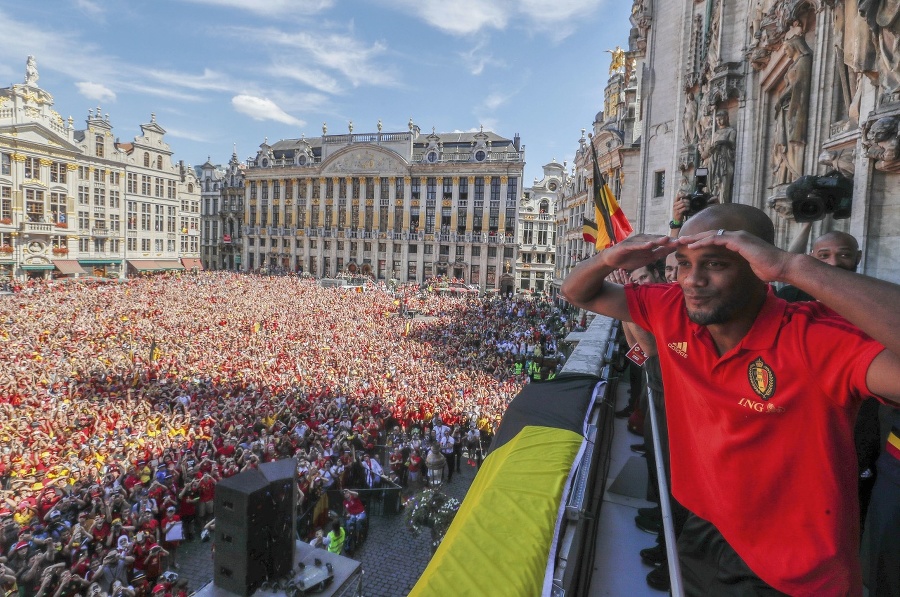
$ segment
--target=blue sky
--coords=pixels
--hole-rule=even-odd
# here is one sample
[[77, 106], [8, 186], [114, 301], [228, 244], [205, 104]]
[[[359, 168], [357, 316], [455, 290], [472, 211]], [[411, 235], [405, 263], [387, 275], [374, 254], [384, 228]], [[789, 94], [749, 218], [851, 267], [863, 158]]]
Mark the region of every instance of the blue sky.
[[197, 166], [210, 156], [214, 163], [227, 163], [235, 143], [241, 161], [253, 155], [262, 141], [321, 135], [323, 121], [331, 133], [345, 133], [352, 119], [355, 133], [374, 132], [380, 118], [386, 131], [406, 130], [410, 116], [423, 132], [475, 131], [480, 125], [508, 138], [519, 132], [526, 147], [526, 187], [542, 173], [541, 167], [552, 159], [572, 161], [581, 128], [589, 128], [601, 105], [609, 64], [608, 50], [628, 42], [630, 3], [623, 0], [33, 0], [0, 0], [0, 86], [23, 82], [26, 56], [35, 55], [40, 75], [39, 85], [54, 96], [56, 110], [83, 128], [88, 109], [100, 105], [121, 141], [130, 141], [154, 111], [177, 158]]

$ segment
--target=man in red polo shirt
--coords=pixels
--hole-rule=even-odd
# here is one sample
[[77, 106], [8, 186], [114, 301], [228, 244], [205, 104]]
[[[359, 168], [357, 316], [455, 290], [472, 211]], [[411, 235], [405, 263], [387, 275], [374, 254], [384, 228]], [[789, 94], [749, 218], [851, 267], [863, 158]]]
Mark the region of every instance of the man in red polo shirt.
[[[858, 556], [858, 510], [853, 425], [861, 400], [872, 395], [895, 405], [900, 401], [899, 286], [826, 265], [810, 256], [787, 253], [773, 246], [774, 228], [766, 213], [747, 205], [725, 204], [706, 208], [686, 223], [679, 239], [644, 235], [632, 237], [578, 265], [563, 283], [562, 294], [570, 303], [625, 321], [633, 321], [655, 335], [665, 384], [670, 441], [673, 495], [693, 513], [679, 538], [678, 549], [687, 594], [719, 595], [862, 595], [862, 583]], [[616, 268], [633, 269], [674, 252], [677, 256], [678, 285], [617, 286], [604, 280]], [[787, 303], [774, 296], [767, 283], [784, 280], [818, 298], [820, 303]]]

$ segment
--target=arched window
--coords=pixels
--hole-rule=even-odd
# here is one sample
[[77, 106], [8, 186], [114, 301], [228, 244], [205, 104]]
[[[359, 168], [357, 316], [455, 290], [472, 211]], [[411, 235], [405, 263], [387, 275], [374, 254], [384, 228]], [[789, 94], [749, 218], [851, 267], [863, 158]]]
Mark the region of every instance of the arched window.
[[541, 201], [539, 205], [539, 209], [541, 214], [545, 214], [549, 212], [549, 201], [545, 199]]
[[163, 166], [163, 159], [161, 155], [160, 154], [157, 158], [156, 162], [156, 166], [158, 170], [162, 170]]
[[144, 152], [143, 161], [144, 168], [145, 167], [150, 167], [150, 156], [148, 152]]

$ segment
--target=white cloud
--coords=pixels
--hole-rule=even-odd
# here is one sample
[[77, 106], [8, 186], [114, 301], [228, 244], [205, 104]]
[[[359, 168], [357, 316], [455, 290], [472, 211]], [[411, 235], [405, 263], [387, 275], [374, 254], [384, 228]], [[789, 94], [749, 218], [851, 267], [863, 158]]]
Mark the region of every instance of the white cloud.
[[174, 128], [167, 126], [166, 131], [167, 135], [174, 137], [202, 143], [211, 143], [210, 139], [200, 133]]
[[506, 28], [512, 12], [510, 2], [506, 1], [492, 0], [487, 2], [483, 0], [394, 0], [389, 5], [395, 8], [399, 6], [412, 13], [433, 27], [454, 35], [469, 35], [490, 28], [501, 30]]
[[484, 107], [490, 110], [495, 110], [507, 103], [511, 96], [510, 94], [504, 94], [499, 92], [495, 92], [488, 95], [483, 102]]
[[233, 90], [235, 86], [226, 76], [206, 68], [201, 75], [193, 75], [181, 73], [173, 71], [152, 70], [146, 71], [149, 76], [161, 82], [166, 83], [180, 87], [197, 90], [211, 90], [218, 91]]
[[97, 17], [103, 15], [104, 11], [103, 7], [98, 4], [98, 3], [91, 0], [75, 0], [75, 7], [90, 16]]
[[266, 70], [267, 73], [277, 78], [288, 78], [305, 84], [312, 88], [325, 93], [332, 94], [340, 94], [342, 91], [341, 87], [337, 80], [321, 70], [313, 69], [290, 65], [271, 65]]
[[79, 93], [88, 99], [95, 100], [103, 102], [116, 100], [116, 93], [104, 85], [99, 83], [84, 81], [74, 83], [79, 90]]
[[476, 76], [481, 75], [487, 66], [506, 66], [502, 60], [495, 59], [491, 53], [486, 49], [488, 45], [488, 41], [485, 36], [474, 46], [469, 51], [457, 53], [466, 65], [470, 73]]
[[235, 110], [252, 118], [260, 121], [269, 120], [297, 126], [305, 126], [305, 122], [288, 114], [275, 103], [267, 98], [262, 98], [243, 94], [232, 97], [232, 105]]
[[375, 42], [369, 45], [360, 42], [357, 36], [352, 33], [348, 34], [327, 32], [314, 34], [306, 32], [289, 33], [275, 28], [256, 29], [252, 28], [233, 28], [234, 32], [251, 40], [255, 43], [272, 44], [297, 50], [303, 55], [305, 60], [319, 67], [342, 74], [352, 85], [394, 86], [398, 84], [398, 75], [393, 67], [378, 64], [375, 59], [387, 52], [387, 46], [381, 42]]
[[203, 0], [187, 0], [190, 2], [215, 6], [230, 9], [245, 10], [265, 17], [278, 17], [305, 16], [321, 12], [335, 5], [335, 0]]

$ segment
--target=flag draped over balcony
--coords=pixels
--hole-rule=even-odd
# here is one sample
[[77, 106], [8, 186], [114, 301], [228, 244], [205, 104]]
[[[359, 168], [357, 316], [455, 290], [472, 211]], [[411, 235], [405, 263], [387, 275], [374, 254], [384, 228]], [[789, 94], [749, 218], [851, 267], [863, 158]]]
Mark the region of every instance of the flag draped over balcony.
[[632, 233], [633, 229], [600, 171], [594, 146], [592, 141], [591, 144], [593, 163], [593, 190], [594, 208], [597, 232], [595, 243], [595, 247], [597, 251], [605, 249], [622, 240]]

